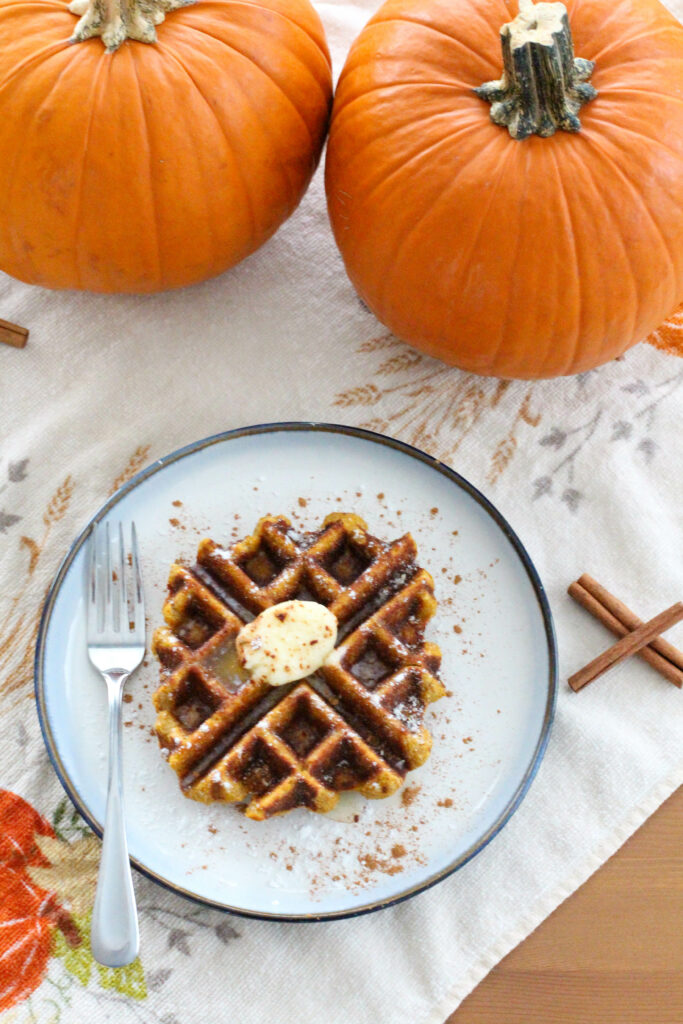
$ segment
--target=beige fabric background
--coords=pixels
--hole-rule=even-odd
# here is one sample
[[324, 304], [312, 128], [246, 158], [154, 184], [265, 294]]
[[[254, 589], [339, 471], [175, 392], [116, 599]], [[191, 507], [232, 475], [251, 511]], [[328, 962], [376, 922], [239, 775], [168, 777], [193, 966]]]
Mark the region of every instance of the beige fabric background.
[[[86, 931], [98, 845], [72, 818], [43, 748], [31, 696], [33, 647], [39, 609], [46, 588], [69, 542], [109, 493], [138, 468], [182, 444], [221, 430], [255, 422], [311, 418], [370, 426], [416, 444], [447, 461], [489, 495], [520, 534], [546, 584], [559, 636], [561, 680], [605, 645], [608, 636], [565, 596], [566, 583], [587, 569], [649, 617], [682, 595], [683, 361], [643, 343], [617, 362], [581, 377], [550, 382], [501, 384], [445, 368], [397, 343], [362, 306], [346, 278], [328, 226], [320, 171], [299, 210], [272, 240], [233, 272], [186, 291], [144, 298], [49, 293], [0, 276], [0, 316], [29, 326], [31, 339], [25, 351], [0, 347], [0, 695], [4, 739], [0, 755], [0, 782], [56, 825], [58, 844], [43, 850], [54, 871], [40, 883], [54, 888]], [[123, 976], [97, 972], [85, 943], [71, 949], [55, 930], [45, 976], [30, 996], [6, 1011], [7, 1021], [184, 1021], [295, 1022], [299, 1024], [439, 1024], [487, 971], [595, 869], [683, 779], [681, 694], [635, 660], [576, 697], [563, 684], [547, 757], [525, 803], [499, 837], [474, 861], [440, 886], [398, 907], [362, 919], [306, 927], [242, 920], [194, 906], [137, 877], [142, 937], [141, 961]], [[349, 43], [376, 5], [320, 3], [338, 73]], [[682, 332], [680, 317], [665, 332], [671, 347]], [[13, 960], [0, 945], [0, 981]]]

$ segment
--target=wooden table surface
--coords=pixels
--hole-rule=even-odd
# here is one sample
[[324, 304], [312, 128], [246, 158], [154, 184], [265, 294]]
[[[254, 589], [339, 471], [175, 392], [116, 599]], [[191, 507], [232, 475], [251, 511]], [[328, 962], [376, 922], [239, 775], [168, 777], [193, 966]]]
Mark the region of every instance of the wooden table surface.
[[516, 948], [483, 981], [448, 1020], [447, 1024], [683, 1024], [683, 786], [635, 833], [623, 848]]

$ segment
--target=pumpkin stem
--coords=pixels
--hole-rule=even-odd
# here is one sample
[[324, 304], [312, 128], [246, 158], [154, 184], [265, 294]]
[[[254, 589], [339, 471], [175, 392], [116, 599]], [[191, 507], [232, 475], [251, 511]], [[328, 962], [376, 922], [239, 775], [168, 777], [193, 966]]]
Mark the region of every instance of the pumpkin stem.
[[194, 3], [196, 0], [73, 0], [69, 5], [69, 11], [80, 18], [70, 41], [78, 43], [94, 36], [101, 36], [108, 52], [114, 52], [127, 38], [153, 44], [157, 39], [155, 26], [164, 20], [167, 12]]
[[520, 0], [520, 10], [516, 18], [502, 27], [500, 32], [503, 58], [503, 74], [499, 80], [487, 82], [474, 90], [477, 95], [491, 103], [490, 115], [493, 122], [506, 127], [514, 139], [521, 140], [534, 133], [544, 137], [553, 135], [558, 130], [578, 132], [582, 126], [577, 115], [582, 105], [595, 97], [598, 93], [588, 81], [594, 68], [594, 62], [575, 57], [566, 7], [560, 2], [534, 4], [531, 0]]

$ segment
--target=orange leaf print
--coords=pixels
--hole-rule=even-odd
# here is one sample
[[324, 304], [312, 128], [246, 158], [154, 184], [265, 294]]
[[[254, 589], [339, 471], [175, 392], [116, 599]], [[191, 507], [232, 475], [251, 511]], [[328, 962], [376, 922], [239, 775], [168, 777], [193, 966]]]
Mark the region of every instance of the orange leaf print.
[[43, 980], [49, 960], [53, 922], [51, 915], [52, 899], [47, 893], [28, 878], [24, 872], [0, 864], [0, 1012], [29, 996]]
[[47, 866], [48, 862], [41, 853], [35, 838], [36, 835], [54, 837], [55, 833], [50, 823], [35, 810], [31, 805], [18, 795], [6, 790], [0, 790], [0, 864], [17, 869], [21, 869], [28, 865]]
[[646, 339], [648, 343], [666, 353], [683, 357], [683, 302], [665, 322]]
[[42, 982], [50, 954], [50, 939], [55, 920], [54, 898], [27, 876], [25, 869], [28, 865], [47, 866], [48, 862], [41, 852], [36, 842], [35, 835], [54, 837], [54, 832], [50, 824], [19, 796], [6, 790], [0, 790], [0, 1012], [25, 998]]

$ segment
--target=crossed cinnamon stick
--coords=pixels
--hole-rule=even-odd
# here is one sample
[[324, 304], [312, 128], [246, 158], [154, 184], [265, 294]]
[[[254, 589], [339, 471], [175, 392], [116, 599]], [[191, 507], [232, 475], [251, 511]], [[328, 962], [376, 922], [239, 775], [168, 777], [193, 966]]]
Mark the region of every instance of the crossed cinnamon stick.
[[683, 602], [678, 602], [645, 623], [622, 602], [589, 575], [584, 574], [569, 586], [568, 592], [573, 598], [621, 639], [615, 644], [569, 678], [568, 682], [573, 690], [578, 691], [612, 666], [633, 654], [638, 654], [670, 682], [680, 688], [683, 686], [683, 653], [658, 635], [683, 619]]
[[26, 344], [29, 332], [26, 328], [8, 321], [0, 319], [0, 342], [16, 348], [23, 348]]

